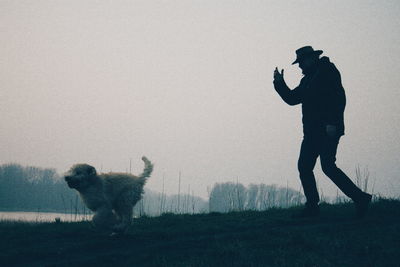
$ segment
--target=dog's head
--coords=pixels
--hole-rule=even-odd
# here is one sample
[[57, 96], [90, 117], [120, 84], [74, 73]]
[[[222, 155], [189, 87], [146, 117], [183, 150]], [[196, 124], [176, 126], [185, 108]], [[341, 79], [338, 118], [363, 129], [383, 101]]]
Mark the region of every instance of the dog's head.
[[65, 174], [64, 178], [70, 188], [73, 188], [79, 191], [81, 191], [87, 188], [93, 184], [96, 180], [97, 176], [96, 169], [93, 167], [87, 164], [76, 164]]

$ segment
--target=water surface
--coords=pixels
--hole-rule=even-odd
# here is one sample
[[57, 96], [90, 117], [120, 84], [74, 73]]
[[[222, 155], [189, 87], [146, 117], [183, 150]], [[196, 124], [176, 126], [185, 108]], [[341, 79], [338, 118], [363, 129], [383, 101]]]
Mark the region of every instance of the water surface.
[[76, 214], [53, 213], [49, 212], [0, 212], [0, 221], [13, 221], [36, 222], [54, 222], [59, 217], [61, 221], [68, 222], [86, 221], [91, 219], [92, 215]]

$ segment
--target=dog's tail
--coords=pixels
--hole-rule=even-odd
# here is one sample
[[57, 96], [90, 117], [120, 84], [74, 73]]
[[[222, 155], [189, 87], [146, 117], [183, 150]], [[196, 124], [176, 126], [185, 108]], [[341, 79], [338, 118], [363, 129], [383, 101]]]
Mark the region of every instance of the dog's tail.
[[151, 174], [153, 170], [153, 165], [144, 155], [142, 158], [143, 162], [144, 160], [145, 166], [142, 174], [139, 175], [139, 179], [143, 180], [145, 182], [146, 180]]

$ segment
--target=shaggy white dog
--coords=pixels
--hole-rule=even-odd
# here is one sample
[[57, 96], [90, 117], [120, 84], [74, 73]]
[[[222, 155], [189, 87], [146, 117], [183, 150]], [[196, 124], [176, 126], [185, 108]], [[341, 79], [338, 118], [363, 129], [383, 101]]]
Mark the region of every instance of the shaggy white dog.
[[96, 169], [90, 165], [84, 164], [75, 164], [64, 177], [69, 187], [77, 190], [86, 206], [95, 213], [92, 220], [95, 226], [101, 229], [111, 230], [115, 233], [125, 233], [132, 221], [133, 206], [141, 199], [143, 192], [143, 188], [147, 178], [150, 176], [153, 170], [153, 164], [145, 157], [141, 157], [145, 164], [144, 172], [138, 176], [122, 173], [115, 173], [97, 174]]

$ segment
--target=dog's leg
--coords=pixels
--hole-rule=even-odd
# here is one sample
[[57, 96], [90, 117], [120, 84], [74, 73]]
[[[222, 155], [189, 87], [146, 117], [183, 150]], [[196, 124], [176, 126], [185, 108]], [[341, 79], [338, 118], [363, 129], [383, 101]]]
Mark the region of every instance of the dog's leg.
[[119, 224], [115, 225], [116, 226], [112, 229], [115, 231], [121, 233], [126, 232], [132, 222], [133, 208], [133, 200], [134, 202], [133, 196], [131, 192], [124, 192], [119, 198], [114, 208], [115, 211], [117, 215], [121, 220]]
[[94, 223], [95, 227], [102, 229], [109, 229], [114, 226], [117, 222], [117, 219], [115, 215], [109, 207], [103, 207], [98, 209], [93, 217], [92, 222]]
[[116, 232], [121, 233], [125, 233], [128, 229], [132, 222], [132, 214], [133, 212], [132, 207], [126, 207], [121, 215], [122, 220], [121, 221], [121, 222], [113, 227], [113, 230]]

